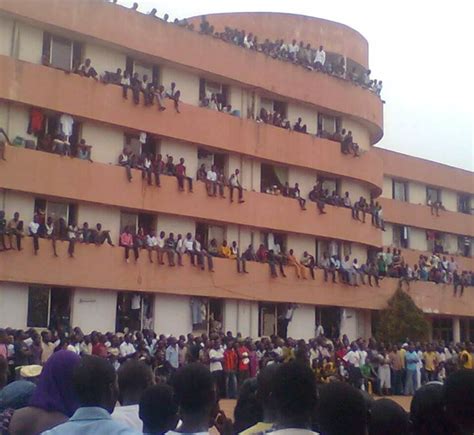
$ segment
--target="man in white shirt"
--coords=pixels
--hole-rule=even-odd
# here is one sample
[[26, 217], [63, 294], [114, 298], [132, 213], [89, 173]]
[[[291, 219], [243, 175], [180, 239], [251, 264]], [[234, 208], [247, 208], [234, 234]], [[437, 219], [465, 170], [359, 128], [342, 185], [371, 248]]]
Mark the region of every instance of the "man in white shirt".
[[360, 368], [361, 362], [361, 355], [356, 344], [357, 343], [351, 343], [351, 350], [345, 355], [343, 359], [348, 363], [349, 367], [348, 366], [349, 376], [349, 383], [360, 390], [362, 383], [361, 384], [362, 376]]
[[299, 45], [298, 45], [296, 40], [294, 39], [291, 44], [288, 45], [288, 49], [289, 57], [292, 61], [296, 61], [297, 55], [299, 51]]
[[207, 172], [206, 177], [206, 186], [208, 195], [213, 196], [217, 196], [217, 174], [216, 170], [215, 165], [212, 165], [210, 170]]
[[34, 254], [37, 255], [39, 248], [39, 235], [38, 233], [40, 225], [38, 222], [38, 218], [37, 215], [34, 215], [33, 220], [29, 225], [28, 227], [30, 236], [33, 238]]
[[224, 349], [222, 348], [220, 340], [216, 339], [214, 342], [213, 347], [209, 352], [210, 366], [210, 371], [212, 375], [214, 382], [216, 386], [216, 390], [219, 395], [219, 398], [225, 398], [224, 377], [223, 367], [224, 355]]
[[324, 69], [325, 62], [326, 58], [326, 54], [324, 50], [322, 44], [316, 52], [314, 62], [314, 67], [316, 70], [323, 71]]
[[158, 241], [154, 231], [152, 230], [146, 237], [146, 246], [148, 251], [149, 257], [150, 262], [153, 263], [152, 255], [153, 251], [157, 251]]
[[243, 197], [243, 188], [240, 182], [240, 170], [236, 169], [234, 173], [230, 176], [229, 180], [230, 196], [230, 201], [233, 202], [233, 192], [235, 188], [239, 191], [239, 195], [238, 199], [239, 203], [243, 203], [244, 202]]
[[117, 373], [118, 377], [118, 383], [120, 392], [119, 397], [120, 406], [116, 406], [112, 414], [112, 418], [141, 433], [143, 429], [143, 424], [139, 417], [139, 405], [140, 399], [143, 393], [149, 386], [153, 385], [153, 374], [151, 368], [145, 362], [136, 360], [129, 360], [121, 365]]
[[69, 143], [69, 139], [70, 137], [73, 133], [73, 128], [74, 120], [71, 115], [66, 114], [62, 114], [60, 117], [59, 122], [61, 126], [61, 130], [63, 134], [65, 137], [65, 141]]
[[157, 240], [157, 248], [158, 264], [162, 265], [165, 264], [163, 258], [164, 258], [165, 248], [165, 243], [166, 233], [163, 231], [161, 231]]
[[131, 339], [130, 334], [126, 334], [124, 338], [124, 340], [121, 344], [119, 349], [121, 357], [125, 359], [130, 357], [136, 353], [135, 346], [131, 343]]

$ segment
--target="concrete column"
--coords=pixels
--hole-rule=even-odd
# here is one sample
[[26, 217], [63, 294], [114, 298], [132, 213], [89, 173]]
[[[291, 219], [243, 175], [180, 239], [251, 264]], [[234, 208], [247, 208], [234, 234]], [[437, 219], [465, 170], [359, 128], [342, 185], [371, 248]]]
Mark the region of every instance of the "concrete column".
[[357, 337], [357, 310], [350, 308], [344, 308], [341, 313], [341, 319], [340, 330], [341, 338], [344, 334], [348, 336], [349, 341], [354, 341]]
[[459, 342], [461, 341], [460, 332], [460, 318], [458, 317], [454, 317], [453, 320], [453, 338], [454, 342]]

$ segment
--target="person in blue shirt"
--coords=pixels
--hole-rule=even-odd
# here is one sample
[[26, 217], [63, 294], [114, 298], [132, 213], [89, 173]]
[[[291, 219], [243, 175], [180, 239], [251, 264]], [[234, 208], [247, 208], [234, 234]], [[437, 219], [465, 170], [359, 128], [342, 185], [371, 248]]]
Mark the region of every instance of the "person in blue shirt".
[[417, 377], [417, 365], [419, 362], [419, 358], [417, 353], [412, 343], [410, 343], [408, 350], [405, 355], [406, 374], [405, 391], [404, 390], [405, 395], [414, 395], [415, 393], [417, 382], [416, 375]]
[[80, 406], [68, 421], [42, 433], [46, 435], [93, 435], [97, 434], [120, 435], [135, 435], [139, 433], [112, 419], [111, 414], [114, 409], [118, 394], [117, 380], [115, 371], [111, 364], [106, 360], [96, 356], [84, 356], [74, 371], [73, 378], [73, 385], [79, 400]]

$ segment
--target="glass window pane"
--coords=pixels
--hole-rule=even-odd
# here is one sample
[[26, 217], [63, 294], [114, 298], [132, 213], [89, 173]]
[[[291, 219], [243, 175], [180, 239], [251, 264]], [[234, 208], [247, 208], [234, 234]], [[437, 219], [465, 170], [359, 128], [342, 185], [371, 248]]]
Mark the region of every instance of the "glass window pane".
[[120, 225], [120, 231], [122, 232], [127, 225], [133, 234], [136, 230], [137, 222], [138, 218], [137, 214], [125, 212], [121, 212]]
[[32, 327], [47, 328], [48, 326], [49, 301], [50, 297], [50, 289], [43, 287], [29, 287], [28, 296], [27, 327]]
[[61, 38], [57, 37], [53, 37], [52, 41], [51, 64], [56, 67], [67, 70], [71, 70], [72, 46], [72, 42], [66, 39]]
[[68, 221], [68, 205], [69, 204], [52, 202], [48, 201], [47, 203], [47, 207], [46, 214], [47, 212], [47, 217], [52, 217], [55, 222], [61, 218], [63, 218], [67, 223]]

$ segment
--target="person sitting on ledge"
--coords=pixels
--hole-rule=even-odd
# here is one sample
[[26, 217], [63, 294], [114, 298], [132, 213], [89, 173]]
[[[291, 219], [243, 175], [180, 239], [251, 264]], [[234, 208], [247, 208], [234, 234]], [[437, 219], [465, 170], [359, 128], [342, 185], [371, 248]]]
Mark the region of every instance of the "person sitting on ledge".
[[93, 162], [91, 158], [91, 151], [92, 147], [91, 145], [87, 145], [85, 139], [81, 139], [78, 145], [77, 146], [77, 157], [82, 160], [87, 160], [92, 163]]
[[132, 181], [131, 164], [132, 166], [131, 157], [131, 152], [129, 148], [125, 147], [119, 157], [118, 161], [119, 165], [125, 167], [128, 181], [130, 182]]
[[188, 180], [188, 186], [189, 192], [193, 192], [193, 189], [192, 178], [186, 175], [186, 168], [184, 164], [185, 160], [181, 156], [180, 160], [180, 163], [175, 167], [176, 175], [178, 182], [178, 187], [180, 191], [184, 191], [184, 180]]
[[257, 259], [256, 254], [252, 245], [251, 243], [246, 250], [244, 252], [242, 256], [242, 258], [246, 260], [247, 261], [257, 261]]
[[84, 63], [79, 66], [77, 70], [77, 74], [88, 78], [92, 78], [96, 80], [98, 80], [98, 75], [97, 71], [93, 68], [91, 64], [91, 59], [87, 58]]
[[206, 182], [207, 178], [207, 173], [206, 168], [204, 162], [199, 168], [196, 175], [196, 180], [199, 181]]
[[293, 266], [295, 269], [298, 280], [299, 279], [301, 278], [306, 279], [306, 272], [305, 268], [295, 257], [293, 249], [290, 249], [287, 257], [288, 265], [289, 266]]
[[214, 257], [219, 257], [219, 248], [217, 244], [217, 240], [214, 238], [209, 242], [208, 251], [209, 255], [213, 256]]
[[219, 256], [223, 258], [231, 258], [231, 254], [232, 254], [230, 247], [228, 245], [226, 240], [223, 240], [222, 244], [219, 248]]
[[298, 201], [298, 202], [300, 206], [301, 210], [306, 210], [305, 204], [306, 206], [306, 200], [303, 198], [302, 198], [298, 183], [295, 183], [295, 186], [291, 189], [290, 190], [290, 196]]
[[229, 181], [230, 197], [230, 201], [233, 202], [233, 195], [234, 189], [238, 189], [238, 202], [241, 203], [245, 202], [243, 198], [243, 188], [240, 181], [240, 170], [236, 169], [234, 173], [230, 176]]
[[309, 269], [311, 276], [314, 281], [315, 278], [315, 270], [314, 272], [315, 264], [315, 258], [310, 254], [306, 251], [305, 250], [300, 260], [300, 263], [305, 267]]
[[134, 252], [135, 262], [137, 262], [139, 257], [139, 253], [138, 248], [134, 243], [134, 238], [128, 226], [126, 226], [123, 232], [120, 236], [120, 246], [125, 248], [125, 259], [128, 264], [129, 262], [129, 252], [132, 248]]
[[170, 88], [166, 93], [166, 97], [170, 99], [174, 102], [174, 106], [177, 113], [180, 113], [179, 106], [180, 95], [181, 95], [180, 91], [176, 89], [176, 83], [172, 81]]
[[208, 172], [207, 170], [206, 179], [206, 189], [209, 196], [217, 196], [217, 174], [215, 165], [212, 165], [210, 170]]
[[100, 245], [104, 244], [106, 240], [108, 244], [113, 247], [115, 246], [112, 241], [111, 238], [110, 234], [110, 230], [104, 230], [102, 229], [102, 225], [101, 223], [97, 223], [95, 231], [94, 229], [92, 235], [92, 240], [95, 244]]
[[293, 129], [294, 131], [303, 133], [307, 133], [307, 128], [306, 124], [302, 125], [301, 126], [302, 120], [302, 119], [300, 116], [295, 124], [294, 123]]
[[167, 161], [164, 167], [164, 174], [170, 176], [176, 176], [176, 167], [173, 162], [173, 156], [167, 155]]
[[231, 254], [230, 258], [236, 260], [237, 266], [237, 272], [240, 273], [249, 273], [246, 269], [246, 260], [245, 256], [241, 256], [239, 248], [236, 241], [233, 241], [230, 250], [231, 248]]
[[324, 192], [319, 184], [313, 186], [313, 188], [309, 193], [309, 200], [316, 203], [319, 214], [326, 214], [326, 211], [324, 210], [325, 206], [325, 197]]

